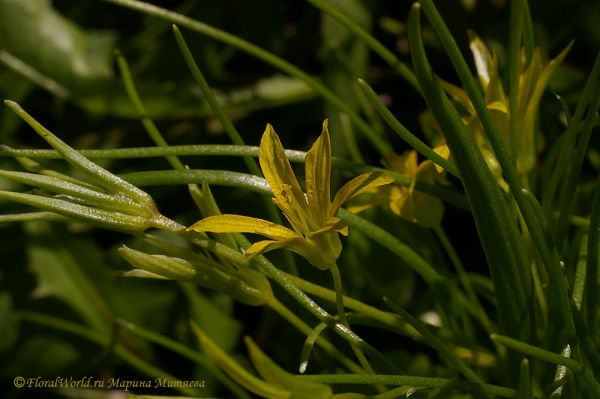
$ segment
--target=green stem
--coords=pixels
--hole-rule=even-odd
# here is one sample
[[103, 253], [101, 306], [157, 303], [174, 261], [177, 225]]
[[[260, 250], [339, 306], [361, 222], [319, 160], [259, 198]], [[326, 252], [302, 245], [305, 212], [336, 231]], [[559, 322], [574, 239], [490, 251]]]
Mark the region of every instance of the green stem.
[[510, 95], [509, 110], [509, 122], [510, 154], [513, 158], [513, 165], [516, 169], [517, 157], [518, 157], [517, 150], [518, 147], [517, 142], [519, 136], [518, 131], [520, 127], [518, 115], [519, 103], [519, 94], [521, 55], [521, 43], [523, 23], [524, 4], [525, 0], [512, 0], [511, 4], [509, 36], [508, 50], [509, 60], [509, 70], [510, 86], [509, 91]]
[[150, 4], [134, 0], [103, 0], [115, 4], [153, 16], [187, 28], [228, 44], [233, 47], [245, 52], [269, 64], [282, 71], [303, 81], [317, 93], [339, 110], [347, 114], [351, 120], [378, 151], [382, 156], [393, 151], [391, 145], [378, 136], [376, 132], [342, 99], [309, 75], [288, 62], [257, 46], [235, 36], [201, 22]]
[[418, 138], [404, 127], [394, 116], [382, 102], [372, 88], [363, 80], [359, 79], [359, 84], [375, 109], [378, 111], [381, 116], [396, 133], [417, 151], [459, 179], [460, 177], [455, 165], [435, 152]]
[[[274, 310], [299, 330], [308, 336], [312, 333], [312, 329], [294, 313], [290, 311], [287, 307], [280, 302], [275, 297], [266, 304]], [[336, 359], [349, 370], [357, 374], [365, 374], [364, 370], [345, 355], [329, 342], [323, 338], [319, 336], [315, 342], [332, 357]]]
[[600, 238], [600, 175], [597, 181], [595, 192], [593, 199], [589, 229], [587, 247], [587, 262], [584, 293], [584, 303], [587, 310], [587, 325], [591, 336], [595, 338], [596, 345], [598, 342], [598, 306], [597, 291], [598, 269]]
[[420, 92], [420, 87], [413, 72], [390, 51], [370, 34], [340, 12], [322, 0], [307, 0], [312, 4], [318, 8], [323, 12], [338, 22], [366, 43], [369, 48], [377, 54], [391, 66], [418, 92]]
[[349, 375], [337, 374], [335, 375], [320, 375], [298, 376], [298, 380], [305, 380], [313, 382], [328, 384], [379, 384], [399, 386], [402, 385], [418, 387], [447, 389], [462, 390], [474, 393], [478, 393], [509, 398], [517, 398], [518, 393], [516, 390], [489, 384], [474, 383], [469, 381], [461, 381], [454, 379], [436, 378], [396, 375]]
[[[116, 58], [126, 91], [138, 114], [144, 127], [155, 144], [160, 147], [168, 147], [168, 144], [154, 123], [149, 117], [136, 89], [130, 71], [129, 67], [125, 59], [119, 50], [115, 50]], [[185, 167], [177, 157], [173, 156], [166, 156], [167, 160], [175, 170], [185, 170]]]
[[[330, 269], [334, 283], [334, 285], [336, 296], [336, 305], [339, 319], [344, 326], [350, 330], [350, 326], [346, 316], [343, 298], [343, 289], [341, 275], [337, 264], [333, 264]], [[363, 368], [370, 374], [376, 374], [366, 358], [362, 352], [356, 347], [352, 346], [352, 349], [359, 361]]]
[[393, 311], [397, 313], [408, 323], [422, 335], [427, 344], [439, 351], [449, 362], [455, 366], [457, 370], [465, 376], [468, 380], [473, 382], [482, 383], [482, 381], [477, 374], [470, 369], [446, 344], [437, 337], [420, 321], [415, 318], [409, 313], [392, 301], [384, 297], [384, 301]]
[[472, 306], [476, 307], [476, 311], [482, 325], [488, 334], [491, 334], [497, 332], [496, 328], [490, 320], [473, 288], [470, 280], [452, 244], [446, 235], [442, 227], [439, 224], [433, 228], [435, 232], [447, 253], [450, 258], [451, 262], [455, 268], [460, 282], [468, 296]]
[[[168, 155], [187, 156], [201, 155], [206, 156], [247, 156], [258, 157], [258, 147], [250, 146], [220, 145], [188, 145], [184, 146], [173, 146], [161, 148], [153, 147], [107, 150], [82, 150], [77, 152], [87, 158], [110, 159], [156, 157], [163, 157]], [[410, 178], [397, 172], [333, 157], [331, 162], [334, 169], [348, 171], [356, 175], [369, 172], [385, 172], [395, 178], [396, 184], [407, 187], [410, 183]], [[417, 181], [415, 188], [428, 194], [438, 197], [446, 202], [466, 211], [471, 212], [466, 197], [454, 190]], [[9, 147], [0, 145], [0, 156], [41, 158], [46, 159], [61, 159], [60, 154], [52, 150], [16, 150]], [[285, 150], [286, 156], [292, 162], [304, 163], [306, 152], [293, 150]], [[151, 173], [162, 173], [160, 172], [147, 172]]]
[[598, 52], [591, 72], [590, 73], [574, 114], [568, 127], [567, 134], [563, 144], [544, 197], [542, 203], [542, 208], [547, 215], [549, 213], [555, 194], [563, 174], [567, 167], [572, 156], [572, 149], [576, 141], [576, 137], [579, 132], [579, 124], [593, 92], [597, 80], [600, 75], [600, 52]]

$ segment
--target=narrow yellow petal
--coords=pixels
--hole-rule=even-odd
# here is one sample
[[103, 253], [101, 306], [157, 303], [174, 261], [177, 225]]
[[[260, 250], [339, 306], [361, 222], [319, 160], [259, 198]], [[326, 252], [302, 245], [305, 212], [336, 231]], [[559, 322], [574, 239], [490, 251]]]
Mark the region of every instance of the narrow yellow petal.
[[347, 209], [350, 213], [356, 214], [374, 206], [381, 205], [389, 204], [390, 200], [387, 198], [374, 198], [359, 203], [354, 205], [348, 206]]
[[264, 253], [280, 248], [286, 248], [302, 256], [312, 264], [322, 270], [328, 269], [337, 259], [339, 252], [336, 248], [324, 253], [320, 251], [317, 245], [306, 239], [297, 237], [279, 241], [273, 241], [267, 240], [254, 243], [251, 247], [246, 250], [246, 256], [249, 260]]
[[311, 238], [317, 235], [332, 232], [338, 232], [346, 236], [348, 235], [348, 227], [347, 223], [343, 220], [337, 217], [329, 217], [320, 229], [314, 232], [309, 233], [307, 237]]
[[300, 225], [303, 223], [294, 211], [294, 208], [300, 209], [303, 213], [309, 214], [308, 207], [306, 200], [289, 162], [279, 138], [269, 123], [262, 137], [259, 150], [259, 160], [262, 171], [274, 195], [276, 204], [289, 218], [293, 219], [292, 223]]
[[487, 105], [487, 108], [491, 110], [496, 110], [500, 111], [504, 113], [508, 113], [508, 108], [507, 110], [506, 104], [503, 103], [498, 101], [496, 101]]
[[306, 183], [309, 206], [312, 216], [318, 225], [322, 225], [329, 217], [330, 205], [330, 185], [331, 163], [331, 146], [327, 119], [323, 123], [323, 129], [321, 135], [313, 145], [306, 155], [305, 164]]
[[469, 30], [470, 48], [473, 54], [476, 68], [481, 83], [485, 91], [490, 81], [490, 76], [493, 72], [492, 71], [494, 65], [494, 61], [487, 47], [481, 39], [473, 32]]
[[388, 184], [393, 182], [394, 178], [387, 174], [382, 172], [373, 172], [360, 175], [344, 185], [335, 196], [330, 215], [335, 216], [340, 207], [347, 201], [355, 197], [376, 187]]
[[295, 232], [285, 227], [265, 220], [249, 217], [237, 215], [214, 215], [201, 220], [189, 227], [187, 231], [193, 230], [199, 232], [228, 233], [250, 233], [259, 234], [275, 240], [283, 240], [294, 237], [298, 237]]

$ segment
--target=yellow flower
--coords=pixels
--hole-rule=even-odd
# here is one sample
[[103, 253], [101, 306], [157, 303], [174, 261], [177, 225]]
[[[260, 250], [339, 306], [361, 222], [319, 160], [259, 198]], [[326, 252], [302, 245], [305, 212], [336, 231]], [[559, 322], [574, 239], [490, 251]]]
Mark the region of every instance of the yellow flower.
[[[505, 146], [511, 152], [511, 156], [516, 160], [517, 171], [520, 176], [527, 176], [535, 164], [537, 154], [535, 121], [540, 100], [550, 78], [565, 57], [571, 47], [572, 43], [568, 46], [554, 59], [543, 67], [542, 58], [540, 49], [536, 48], [528, 65], [525, 67], [525, 57], [523, 52], [521, 60], [519, 79], [519, 92], [517, 110], [518, 129], [515, 143], [511, 143], [509, 128], [509, 119], [510, 100], [504, 93], [498, 69], [498, 62], [494, 54], [490, 52], [481, 39], [470, 31], [470, 48], [473, 53], [477, 73], [485, 95], [484, 99]], [[502, 171], [474, 108], [467, 95], [462, 89], [447, 82], [441, 81], [442, 87], [470, 114], [463, 120], [474, 137], [488, 165], [502, 188], [508, 192], [508, 186], [502, 176]], [[513, 149], [517, 152], [512, 154]]]
[[363, 174], [353, 179], [341, 188], [330, 203], [331, 146], [326, 120], [323, 124], [323, 129], [321, 135], [306, 155], [305, 166], [307, 192], [305, 196], [293, 172], [282, 145], [271, 125], [267, 125], [260, 144], [259, 155], [260, 166], [274, 196], [273, 203], [279, 207], [291, 225], [292, 229], [264, 220], [238, 215], [219, 215], [207, 217], [187, 229], [199, 232], [228, 233], [255, 233], [269, 238], [269, 240], [259, 241], [246, 250], [246, 255], [248, 259], [278, 248], [287, 248], [303, 256], [312, 264], [322, 270], [328, 269], [334, 265], [341, 252], [341, 242], [337, 233], [348, 235], [348, 226], [344, 221], [336, 216], [341, 205], [358, 195], [376, 187], [391, 183], [395, 179], [384, 173], [376, 172]]
[[[406, 220], [424, 227], [434, 227], [440, 224], [444, 210], [442, 201], [438, 198], [414, 189], [417, 180], [432, 184], [439, 183], [444, 185], [449, 184], [446, 179], [444, 170], [440, 168], [431, 161], [427, 160], [418, 164], [416, 149], [404, 152], [401, 156], [394, 154], [388, 156], [388, 161], [393, 170], [411, 178], [410, 186], [406, 187], [392, 185], [374, 188], [371, 192], [378, 195], [374, 198], [363, 203], [348, 207], [350, 212], [357, 213], [373, 206], [387, 204], [394, 213]], [[447, 145], [443, 144], [433, 150], [448, 160], [450, 154]]]

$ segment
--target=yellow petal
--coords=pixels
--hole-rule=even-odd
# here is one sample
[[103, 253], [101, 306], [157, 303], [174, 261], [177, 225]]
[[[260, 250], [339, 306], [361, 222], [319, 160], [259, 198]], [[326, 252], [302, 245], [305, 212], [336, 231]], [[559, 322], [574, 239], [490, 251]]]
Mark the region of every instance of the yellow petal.
[[306, 155], [305, 164], [306, 184], [309, 207], [312, 216], [318, 225], [322, 225], [329, 217], [330, 207], [330, 185], [331, 163], [331, 149], [330, 138], [328, 130], [328, 120], [323, 121], [323, 129], [321, 135], [313, 145]]
[[504, 113], [508, 113], [508, 108], [507, 110], [506, 104], [503, 103], [498, 101], [496, 101], [487, 105], [487, 108], [491, 110], [496, 110], [500, 111]]
[[481, 83], [485, 91], [490, 81], [490, 75], [493, 73], [492, 70], [494, 66], [494, 61], [487, 47], [484, 43], [476, 34], [469, 30], [470, 48], [473, 54], [476, 68]]
[[360, 175], [344, 185], [337, 193], [334, 199], [330, 215], [335, 216], [342, 204], [358, 195], [376, 187], [388, 184], [393, 182], [394, 178], [387, 174], [382, 172], [373, 172]]
[[311, 238], [317, 235], [332, 232], [338, 232], [346, 236], [348, 235], [348, 227], [347, 223], [343, 220], [337, 217], [329, 217], [320, 229], [314, 232], [309, 233], [307, 237]]
[[[436, 153], [444, 158], [444, 159], [449, 160], [451, 155], [449, 148], [446, 144], [442, 144], [442, 145], [437, 146], [433, 149]], [[442, 167], [436, 164], [435, 166], [436, 170], [438, 173], [442, 173], [444, 170]]]
[[293, 224], [302, 225], [303, 214], [309, 215], [308, 207], [303, 193], [294, 174], [283, 147], [277, 135], [269, 123], [262, 137], [259, 150], [259, 160], [262, 171], [274, 195], [276, 205], [286, 214]]
[[391, 202], [388, 198], [373, 198], [354, 205], [348, 206], [347, 209], [350, 213], [356, 214], [374, 206], [388, 204]]
[[265, 236], [275, 240], [283, 240], [294, 237], [298, 237], [295, 232], [285, 227], [265, 220], [249, 217], [237, 215], [214, 215], [201, 220], [186, 229], [188, 231], [193, 230], [199, 232], [228, 233], [253, 233]]
[[275, 241], [267, 240], [254, 243], [251, 247], [246, 250], [246, 255], [249, 260], [257, 256], [270, 251], [281, 248], [285, 248], [297, 253], [306, 259], [312, 264], [322, 270], [330, 268], [340, 254], [333, 253], [336, 251], [329, 251], [322, 253], [316, 245], [303, 238], [296, 237], [280, 241]]

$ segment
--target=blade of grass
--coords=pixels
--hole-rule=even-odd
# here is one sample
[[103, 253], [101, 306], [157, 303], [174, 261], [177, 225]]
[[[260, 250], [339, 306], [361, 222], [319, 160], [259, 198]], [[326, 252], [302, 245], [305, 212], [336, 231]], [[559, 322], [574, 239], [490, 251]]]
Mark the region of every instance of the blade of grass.
[[455, 165], [438, 154], [405, 128], [393, 115], [383, 103], [371, 87], [363, 80], [359, 78], [358, 82], [361, 87], [373, 106], [379, 113], [382, 117], [396, 133], [410, 145], [420, 153], [456, 177], [460, 178]]
[[443, 132], [460, 174], [472, 209], [476, 224], [493, 279], [495, 291], [497, 296], [502, 330], [514, 336], [527, 340], [531, 333], [530, 303], [532, 296], [532, 286], [530, 273], [526, 263], [521, 240], [516, 226], [510, 215], [509, 208], [497, 183], [464, 123], [442, 89], [427, 60], [420, 32], [420, 4], [414, 4], [409, 17], [409, 43], [417, 76], [426, 101]]
[[587, 311], [587, 318], [586, 322], [591, 336], [595, 337], [595, 341], [598, 346], [598, 306], [597, 291], [598, 269], [600, 238], [600, 178], [599, 176], [593, 199], [587, 246], [587, 262], [585, 283], [584, 290], [584, 306]]
[[307, 0], [312, 4], [326, 14], [338, 22], [366, 43], [369, 48], [377, 54], [391, 66], [418, 92], [420, 92], [419, 84], [413, 72], [390, 51], [375, 38], [343, 14], [322, 0]]
[[[478, 87], [455, 41], [431, 0], [421, 0], [421, 4], [427, 16], [438, 35], [478, 115], [503, 171], [504, 175], [533, 240], [536, 248], [549, 275], [552, 285], [558, 296], [558, 311], [561, 313], [568, 338], [572, 343], [573, 352], [576, 358], [580, 359], [580, 352], [577, 344], [578, 340], [572, 313], [569, 303], [570, 299], [569, 290], [563, 277], [558, 252], [556, 247], [549, 248], [544, 237], [541, 227], [529, 203], [522, 192], [522, 185], [515, 168], [509, 156]], [[515, 271], [522, 274], [526, 287], [531, 287], [529, 267], [522, 267]]]
[[425, 342], [437, 350], [470, 381], [480, 383], [484, 382], [480, 378], [474, 371], [467, 367], [465, 363], [442, 341], [427, 329], [427, 327], [420, 321], [415, 318], [401, 307], [389, 299], [384, 297], [384, 300], [387, 306], [397, 313], [423, 336]]
[[591, 98], [594, 87], [600, 75], [600, 51], [596, 58], [591, 72], [590, 73], [574, 114], [567, 129], [567, 134], [553, 172], [546, 192], [542, 202], [542, 208], [547, 215], [549, 213], [556, 191], [572, 155], [572, 151], [576, 141], [576, 137], [579, 132], [579, 124], [586, 108]]
[[588, 150], [588, 147], [597, 113], [600, 106], [600, 84], [597, 84], [588, 108], [587, 116], [584, 123], [579, 137], [579, 141], [572, 157], [570, 167], [565, 178], [563, 185], [562, 195], [559, 202], [560, 215], [555, 228], [556, 243], [563, 243], [567, 234], [567, 228], [574, 203], [574, 199], [579, 176]]

